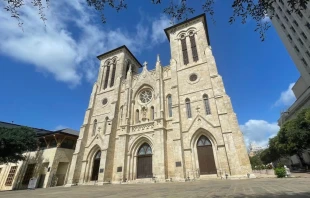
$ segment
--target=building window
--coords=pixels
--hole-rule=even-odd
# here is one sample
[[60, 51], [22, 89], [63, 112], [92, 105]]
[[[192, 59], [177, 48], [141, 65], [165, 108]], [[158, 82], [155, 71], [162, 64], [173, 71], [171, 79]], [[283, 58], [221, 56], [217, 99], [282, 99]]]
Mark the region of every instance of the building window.
[[193, 33], [189, 33], [191, 34], [189, 38], [190, 38], [191, 47], [193, 59], [193, 61], [196, 61], [194, 62], [198, 61], [198, 55], [197, 48], [195, 40], [195, 35]]
[[303, 31], [301, 34], [306, 40], [307, 38], [307, 37]]
[[97, 120], [95, 119], [93, 123], [93, 127], [92, 136], [94, 136], [96, 132], [97, 124]]
[[310, 59], [310, 52], [308, 51], [306, 51], [306, 53]]
[[32, 178], [33, 172], [34, 172], [35, 164], [28, 164], [25, 174], [23, 179], [22, 184], [28, 184], [30, 179]]
[[105, 90], [108, 86], [108, 82], [110, 70], [110, 64], [108, 63], [106, 71], [105, 79], [104, 84], [104, 88]]
[[5, 186], [12, 186], [13, 181], [15, 176], [15, 174], [17, 170], [17, 166], [12, 166], [10, 169], [8, 176], [5, 183]]
[[309, 66], [308, 65], [305, 59], [303, 57], [301, 60], [305, 66]]
[[121, 106], [120, 109], [120, 115], [119, 119], [120, 125], [122, 123], [123, 113], [123, 106]]
[[191, 107], [190, 103], [190, 99], [187, 98], [185, 101], [186, 105], [186, 109], [187, 115], [188, 118], [192, 118]]
[[207, 94], [204, 94], [203, 97], [204, 104], [206, 113], [206, 115], [212, 114], [211, 113], [209, 102], [209, 99]]
[[310, 31], [310, 23], [308, 21], [306, 24], [306, 26]]
[[75, 140], [67, 139], [66, 139], [62, 142], [61, 147], [61, 148], [74, 149], [76, 148], [74, 148], [75, 146], [75, 142], [76, 144]]
[[299, 53], [300, 52], [297, 46], [294, 46], [294, 49]]
[[280, 11], [283, 11], [281, 7], [279, 5], [278, 8]]
[[296, 20], [294, 20], [293, 23], [298, 27], [299, 26]]
[[292, 37], [289, 35], [287, 35], [290, 40], [291, 41], [292, 41]]
[[107, 97], [106, 99], [105, 97], [102, 101], [102, 105], [106, 105], [108, 101]]
[[297, 13], [301, 19], [303, 16], [303, 15], [300, 10], [298, 11], [297, 12]]
[[139, 123], [139, 110], [137, 108], [135, 118], [135, 122], [136, 124]]
[[284, 17], [287, 22], [289, 21], [287, 17], [286, 16]]
[[284, 5], [284, 2], [281, 0], [278, 1], [283, 5]]
[[189, 63], [188, 54], [187, 50], [186, 39], [184, 35], [182, 35], [181, 38], [181, 43], [183, 58], [184, 65], [187, 65]]
[[167, 98], [168, 113], [168, 116], [171, 117], [172, 117], [172, 96], [170, 95], [168, 95]]
[[103, 134], [106, 134], [107, 125], [108, 121], [109, 118], [107, 116], [105, 119], [104, 127]]
[[285, 24], [281, 24], [281, 27], [284, 29], [286, 29], [284, 25]]
[[112, 73], [110, 85], [111, 88], [114, 84], [116, 69], [116, 60], [114, 60], [113, 64], [112, 68], [113, 66], [112, 71]]
[[154, 120], [155, 115], [153, 114], [155, 114], [154, 109], [153, 105], [152, 107], [151, 105], [150, 114], [150, 120]]
[[291, 25], [290, 29], [295, 33], [296, 33], [296, 31]]
[[299, 41], [301, 45], [304, 45], [303, 41], [299, 38], [298, 37], [298, 41]]
[[286, 10], [287, 14], [290, 15], [292, 13], [288, 10]]
[[127, 74], [129, 70], [130, 66], [130, 62], [128, 61], [126, 68], [125, 79], [127, 79]]
[[279, 14], [276, 14], [276, 18], [279, 19], [280, 19], [278, 15]]

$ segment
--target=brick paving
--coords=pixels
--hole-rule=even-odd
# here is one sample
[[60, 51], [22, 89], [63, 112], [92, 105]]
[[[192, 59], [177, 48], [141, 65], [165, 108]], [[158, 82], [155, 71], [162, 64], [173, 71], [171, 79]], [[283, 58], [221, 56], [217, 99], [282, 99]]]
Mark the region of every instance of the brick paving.
[[60, 187], [49, 188], [45, 189], [27, 190], [12, 191], [0, 192], [0, 197], [19, 198], [43, 198], [85, 198], [106, 197], [110, 198], [123, 197], [184, 197], [188, 198], [195, 197], [282, 197], [299, 197], [310, 197], [310, 178], [285, 178], [281, 179], [273, 178], [262, 178], [264, 179], [236, 180], [208, 180], [202, 181], [180, 182], [145, 184], [108, 184], [100, 186], [90, 186]]

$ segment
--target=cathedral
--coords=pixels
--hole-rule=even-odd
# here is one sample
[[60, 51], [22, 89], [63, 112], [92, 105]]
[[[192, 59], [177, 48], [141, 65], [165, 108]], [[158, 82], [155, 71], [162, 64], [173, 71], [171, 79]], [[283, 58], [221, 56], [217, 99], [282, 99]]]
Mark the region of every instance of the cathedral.
[[[98, 79], [94, 84], [77, 143], [68, 174], [68, 180], [67, 185], [97, 183], [109, 183], [155, 181], [159, 182], [172, 181], [183, 181], [196, 178], [219, 178], [227, 176], [233, 178], [247, 177], [247, 174], [252, 173], [243, 137], [229, 97], [226, 93], [221, 76], [218, 73], [216, 64], [211, 49], [206, 18], [203, 14], [170, 27], [164, 30], [171, 47], [171, 57], [169, 66], [162, 66], [158, 55], [155, 69], [149, 71], [146, 61], [142, 66], [126, 46], [123, 46], [105, 53], [97, 57], [100, 61]], [[138, 72], [140, 67], [142, 72]]]

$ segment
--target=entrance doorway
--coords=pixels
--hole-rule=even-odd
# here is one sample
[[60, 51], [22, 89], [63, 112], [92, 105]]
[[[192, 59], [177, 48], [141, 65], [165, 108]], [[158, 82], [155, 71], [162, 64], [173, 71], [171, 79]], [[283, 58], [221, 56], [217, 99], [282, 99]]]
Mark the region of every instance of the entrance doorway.
[[101, 155], [101, 151], [98, 151], [95, 156], [94, 158], [92, 172], [91, 181], [97, 181], [98, 179], [99, 170], [100, 164]]
[[152, 150], [148, 143], [144, 143], [140, 148], [138, 152], [137, 167], [137, 178], [151, 178], [153, 177], [152, 170]]
[[200, 173], [202, 175], [211, 174], [215, 174], [217, 173], [215, 163], [213, 152], [212, 145], [210, 141], [207, 137], [203, 136], [201, 136], [198, 141], [197, 144], [197, 149], [199, 165]]

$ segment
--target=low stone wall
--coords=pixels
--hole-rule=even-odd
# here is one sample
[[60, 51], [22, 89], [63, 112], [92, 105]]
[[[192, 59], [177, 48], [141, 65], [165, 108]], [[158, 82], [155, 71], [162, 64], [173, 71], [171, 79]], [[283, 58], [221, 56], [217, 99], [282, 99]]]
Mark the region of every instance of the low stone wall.
[[253, 170], [253, 172], [256, 176], [256, 177], [260, 178], [258, 177], [276, 177], [275, 172], [274, 174], [274, 169], [264, 169], [262, 170]]

